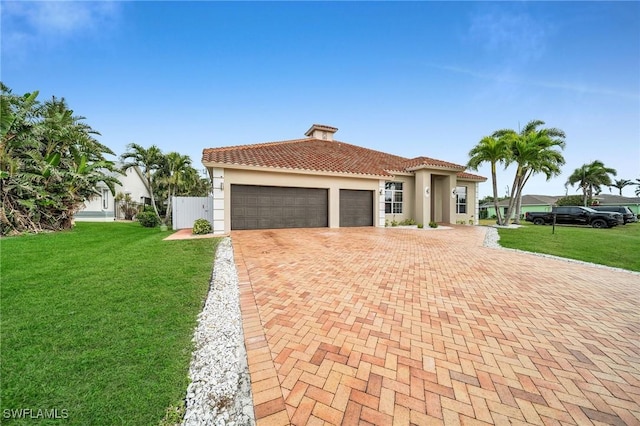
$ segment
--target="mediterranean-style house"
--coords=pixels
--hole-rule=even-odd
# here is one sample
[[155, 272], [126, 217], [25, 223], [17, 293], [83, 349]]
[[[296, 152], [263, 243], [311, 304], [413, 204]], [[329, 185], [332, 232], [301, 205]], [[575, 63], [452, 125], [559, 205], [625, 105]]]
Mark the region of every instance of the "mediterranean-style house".
[[477, 186], [487, 178], [465, 172], [465, 166], [426, 157], [406, 158], [349, 144], [333, 139], [338, 128], [315, 124], [305, 134], [306, 138], [257, 144], [203, 149], [202, 162], [209, 171], [213, 186], [213, 233], [223, 234], [232, 230], [307, 227], [330, 227], [371, 226], [384, 227], [386, 223], [411, 219], [425, 226], [432, 221], [449, 224], [478, 222]]
[[[104, 183], [99, 183], [96, 188], [99, 194], [86, 201], [83, 208], [73, 216], [75, 221], [86, 221], [97, 222], [112, 221], [125, 218], [124, 213], [120, 211], [110, 190]], [[130, 195], [132, 201], [141, 205], [150, 203], [150, 192], [141, 170], [137, 167], [131, 167], [123, 174], [113, 174], [122, 184], [114, 186], [116, 194], [121, 193]]]

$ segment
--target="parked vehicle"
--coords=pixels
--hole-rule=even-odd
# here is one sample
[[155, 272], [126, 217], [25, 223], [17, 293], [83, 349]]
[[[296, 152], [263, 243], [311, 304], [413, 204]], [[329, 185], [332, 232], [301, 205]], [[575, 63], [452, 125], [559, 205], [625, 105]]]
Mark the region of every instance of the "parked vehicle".
[[592, 206], [593, 209], [599, 211], [616, 212], [622, 214], [624, 220], [624, 224], [638, 222], [637, 216], [631, 211], [629, 207], [623, 206]]
[[555, 223], [562, 224], [590, 225], [595, 228], [603, 228], [616, 226], [619, 224], [624, 224], [624, 220], [622, 214], [614, 212], [602, 211], [597, 211], [589, 207], [573, 206], [560, 206], [553, 207], [551, 212], [526, 212], [525, 220], [537, 225], [549, 224], [553, 223], [555, 216]]

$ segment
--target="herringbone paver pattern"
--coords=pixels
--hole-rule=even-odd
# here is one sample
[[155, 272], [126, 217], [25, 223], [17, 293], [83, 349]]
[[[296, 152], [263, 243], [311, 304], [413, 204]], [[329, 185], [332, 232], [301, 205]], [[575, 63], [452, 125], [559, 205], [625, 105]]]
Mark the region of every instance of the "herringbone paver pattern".
[[240, 281], [244, 327], [256, 416], [259, 425], [367, 424], [378, 425], [484, 424], [585, 425], [640, 425], [640, 275], [593, 267], [520, 253], [481, 247], [485, 229], [473, 226], [436, 231], [364, 228], [257, 231], [232, 232], [232, 237]]

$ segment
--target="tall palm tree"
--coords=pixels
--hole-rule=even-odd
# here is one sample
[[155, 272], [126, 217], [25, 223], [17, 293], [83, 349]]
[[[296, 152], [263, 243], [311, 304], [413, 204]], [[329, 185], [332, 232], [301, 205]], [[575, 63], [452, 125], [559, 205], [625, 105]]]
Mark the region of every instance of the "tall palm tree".
[[510, 154], [507, 144], [504, 141], [494, 137], [487, 136], [482, 138], [476, 146], [472, 148], [469, 154], [470, 158], [466, 166], [473, 170], [477, 170], [480, 165], [484, 163], [489, 163], [491, 168], [491, 172], [493, 195], [493, 200], [498, 224], [502, 226], [503, 222], [498, 205], [499, 200], [498, 196], [496, 167], [498, 163], [504, 162]]
[[541, 120], [532, 120], [519, 132], [509, 129], [505, 129], [494, 132], [493, 137], [503, 141], [509, 147], [510, 153], [506, 160], [506, 166], [516, 163], [516, 171], [511, 189], [511, 195], [504, 223], [507, 225], [516, 211], [515, 223], [519, 223], [522, 191], [531, 176], [540, 173], [545, 173], [547, 180], [560, 174], [560, 166], [564, 165], [565, 161], [560, 151], [565, 148], [565, 133], [561, 129], [553, 128], [538, 128], [546, 123]]
[[634, 184], [631, 180], [623, 179], [619, 179], [621, 180], [614, 180], [613, 184], [609, 186], [610, 190], [613, 186], [619, 190], [619, 195], [622, 196], [622, 191], [624, 187], [629, 186]]
[[640, 178], [635, 180], [636, 189], [635, 190], [635, 195], [639, 197], [640, 197]]
[[125, 172], [132, 167], [137, 166], [141, 169], [145, 178], [147, 185], [150, 190], [151, 202], [153, 208], [158, 218], [160, 217], [156, 203], [153, 187], [155, 172], [161, 167], [163, 160], [163, 155], [160, 149], [155, 144], [146, 149], [140, 145], [132, 143], [127, 146], [127, 150], [120, 158], [123, 163], [121, 171]]
[[594, 193], [599, 193], [601, 186], [611, 186], [612, 182], [611, 175], [615, 176], [617, 173], [615, 169], [606, 167], [601, 161], [596, 160], [591, 163], [583, 165], [575, 170], [569, 177], [565, 185], [570, 186], [577, 184], [583, 190], [583, 205], [587, 206], [587, 200], [592, 198]]

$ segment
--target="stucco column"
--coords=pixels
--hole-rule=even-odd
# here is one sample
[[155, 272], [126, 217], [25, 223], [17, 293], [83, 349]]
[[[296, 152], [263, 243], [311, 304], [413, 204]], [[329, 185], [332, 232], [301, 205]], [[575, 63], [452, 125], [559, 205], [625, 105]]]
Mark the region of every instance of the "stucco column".
[[329, 203], [328, 222], [329, 228], [338, 228], [340, 225], [340, 189], [332, 185], [328, 190]]
[[228, 186], [225, 189], [224, 174], [224, 169], [220, 168], [211, 169], [213, 206], [212, 223], [212, 229], [214, 234], [224, 234], [230, 232], [230, 218], [227, 222], [225, 215], [225, 205], [230, 205], [230, 201], [225, 204], [225, 197], [226, 193], [229, 193]]
[[415, 219], [417, 223], [421, 223], [426, 226], [431, 220], [431, 199], [432, 195], [431, 180], [431, 174], [425, 170], [417, 170], [415, 173]]
[[457, 181], [455, 174], [451, 174], [446, 176], [444, 180], [445, 197], [443, 200], [443, 222], [452, 224], [456, 223], [456, 213], [455, 202], [456, 204], [455, 191]]
[[[477, 182], [475, 183], [474, 202], [474, 223], [475, 225], [479, 225], [479, 211], [480, 213], [479, 206], [479, 196], [478, 198], [479, 190], [479, 183]], [[468, 202], [468, 197], [467, 200]]]
[[374, 206], [377, 206], [377, 211], [373, 213], [376, 217], [376, 223], [374, 223], [374, 226], [381, 227], [385, 227], [385, 180], [379, 180], [378, 191], [374, 195], [374, 199], [376, 199], [377, 203], [374, 202]]

